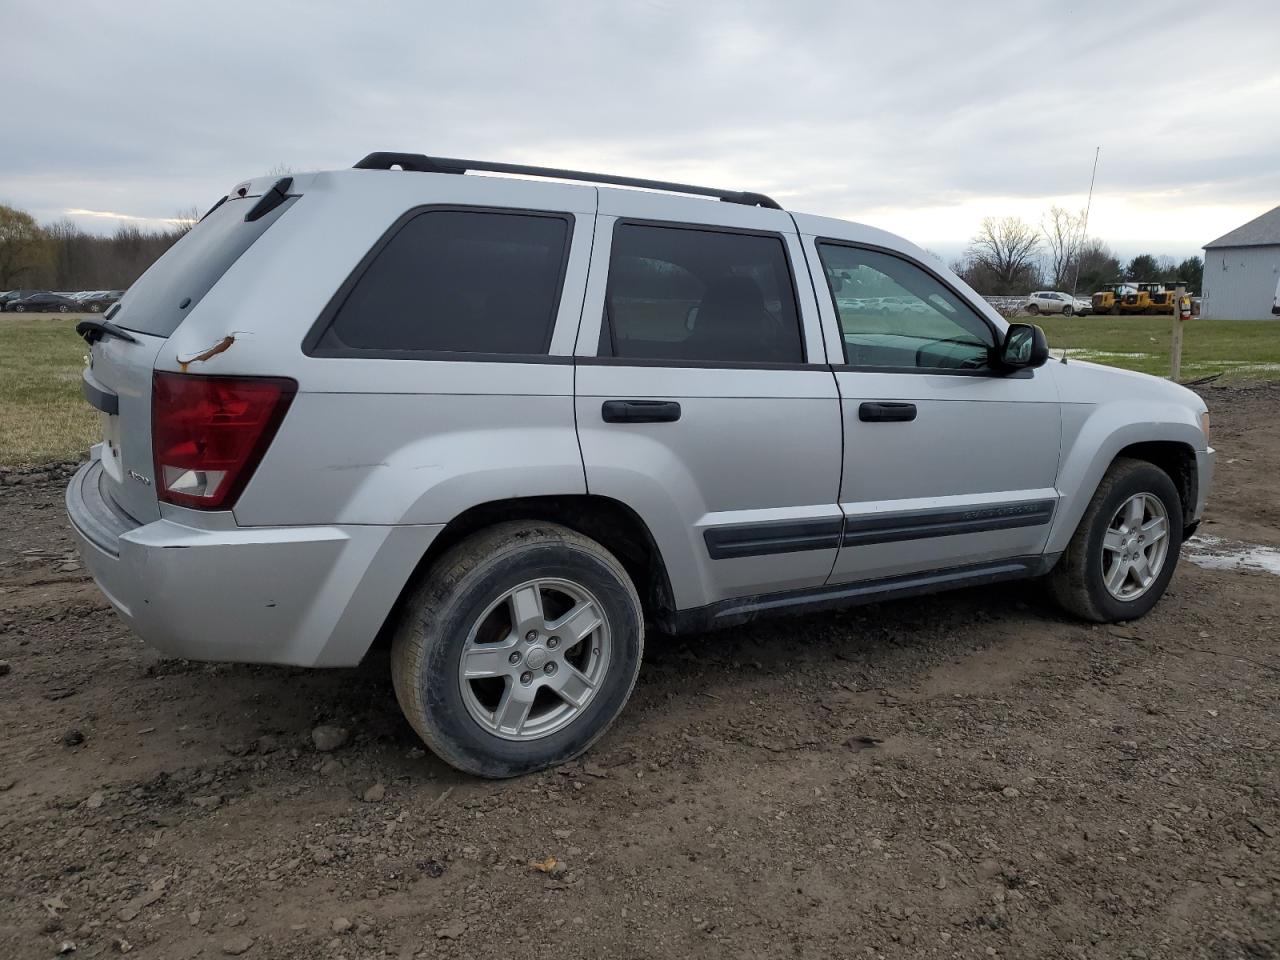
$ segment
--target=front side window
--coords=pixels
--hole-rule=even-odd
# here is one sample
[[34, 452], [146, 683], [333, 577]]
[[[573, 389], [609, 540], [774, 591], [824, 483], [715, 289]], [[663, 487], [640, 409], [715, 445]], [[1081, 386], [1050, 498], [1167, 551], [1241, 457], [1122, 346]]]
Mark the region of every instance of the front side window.
[[839, 319], [847, 365], [906, 369], [987, 370], [994, 338], [988, 325], [971, 307], [927, 271], [905, 259], [881, 252], [824, 242], [817, 244]]
[[621, 358], [709, 362], [804, 362], [799, 319], [786, 249], [779, 236], [639, 224], [621, 223], [614, 229], [601, 353]]
[[461, 210], [425, 210], [405, 222], [378, 253], [351, 288], [315, 348], [318, 355], [370, 352], [382, 355], [425, 353], [544, 354], [548, 351], [560, 296], [571, 225], [567, 216]]

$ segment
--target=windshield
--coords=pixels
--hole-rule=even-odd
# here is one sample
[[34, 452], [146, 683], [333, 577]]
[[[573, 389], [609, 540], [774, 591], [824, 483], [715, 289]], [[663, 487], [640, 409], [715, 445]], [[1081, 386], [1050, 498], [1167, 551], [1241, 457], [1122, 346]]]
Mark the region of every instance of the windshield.
[[245, 222], [245, 215], [258, 201], [257, 196], [230, 200], [217, 206], [150, 267], [129, 290], [113, 320], [121, 327], [147, 334], [168, 337], [176, 330], [182, 320], [234, 263], [297, 199], [292, 197], [257, 220]]

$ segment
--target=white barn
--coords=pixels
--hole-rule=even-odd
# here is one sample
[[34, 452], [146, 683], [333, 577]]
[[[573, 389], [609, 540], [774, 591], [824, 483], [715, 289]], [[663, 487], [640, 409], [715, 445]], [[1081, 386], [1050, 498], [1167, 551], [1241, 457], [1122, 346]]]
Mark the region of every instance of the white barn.
[[1202, 316], [1208, 319], [1260, 319], [1273, 317], [1273, 307], [1280, 302], [1280, 205], [1266, 213], [1205, 245]]

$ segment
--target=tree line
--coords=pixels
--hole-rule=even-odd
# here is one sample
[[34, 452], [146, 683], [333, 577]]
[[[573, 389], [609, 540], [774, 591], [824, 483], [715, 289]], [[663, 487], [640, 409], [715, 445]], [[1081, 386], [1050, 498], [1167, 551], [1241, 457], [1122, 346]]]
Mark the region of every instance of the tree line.
[[990, 295], [1019, 296], [1037, 289], [1056, 289], [1084, 296], [1118, 281], [1182, 282], [1195, 294], [1201, 291], [1204, 261], [1196, 255], [1177, 263], [1173, 258], [1141, 254], [1123, 263], [1102, 240], [1086, 238], [1083, 212], [1077, 214], [1054, 205], [1037, 228], [1018, 217], [985, 217], [962, 257], [951, 265], [953, 270], [978, 292]]
[[[1172, 258], [1140, 254], [1123, 264], [1103, 241], [1084, 237], [1084, 217], [1054, 205], [1037, 228], [1017, 217], [985, 217], [962, 257], [952, 263], [952, 269], [981, 294], [1018, 296], [1045, 287], [1085, 295], [1120, 280], [1184, 283], [1195, 293], [1201, 290], [1204, 263], [1197, 255], [1176, 263]], [[42, 226], [24, 211], [0, 204], [0, 290], [18, 289], [87, 290], [126, 289], [198, 219], [195, 210], [174, 219], [173, 225], [158, 229], [123, 223], [110, 236], [86, 232], [69, 219]]]
[[126, 289], [190, 228], [197, 216], [193, 213], [174, 218], [172, 225], [157, 230], [126, 222], [109, 235], [90, 234], [68, 219], [45, 225], [40, 224], [26, 212], [0, 204], [0, 290], [25, 289], [69, 291]]

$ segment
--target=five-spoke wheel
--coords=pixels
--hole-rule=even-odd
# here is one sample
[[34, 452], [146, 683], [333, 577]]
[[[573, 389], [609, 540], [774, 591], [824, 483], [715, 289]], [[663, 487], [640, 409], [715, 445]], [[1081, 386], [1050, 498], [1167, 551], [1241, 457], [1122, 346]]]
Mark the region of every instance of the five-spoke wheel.
[[473, 718], [496, 735], [513, 740], [532, 740], [548, 735], [570, 723], [589, 705], [609, 667], [609, 626], [599, 601], [581, 584], [558, 578], [540, 578], [521, 583], [499, 597], [481, 616], [466, 638], [458, 669], [464, 703]]
[[465, 771], [492, 777], [514, 776], [570, 760], [597, 739], [622, 710], [638, 674], [643, 645], [643, 617], [636, 589], [621, 563], [596, 541], [556, 524], [541, 522], [500, 523], [458, 543], [437, 559], [409, 598], [392, 642], [394, 691], [407, 718], [429, 747], [444, 760]]
[[1108, 592], [1117, 599], [1124, 601], [1136, 599], [1150, 589], [1163, 569], [1168, 549], [1168, 517], [1166, 508], [1159, 498], [1149, 493], [1138, 493], [1126, 500], [1116, 512], [1104, 536], [1102, 553], [1103, 579]]
[[1111, 622], [1133, 619], [1146, 613], [1162, 596], [1173, 573], [1183, 537], [1183, 510], [1180, 495], [1168, 473], [1151, 462], [1119, 457], [1107, 471], [1058, 564], [1048, 578], [1049, 589], [1062, 607], [1090, 621]]

